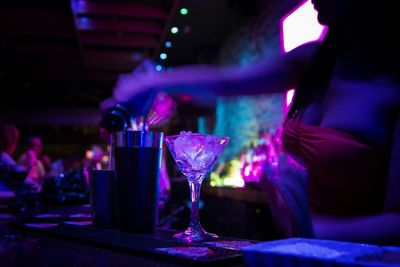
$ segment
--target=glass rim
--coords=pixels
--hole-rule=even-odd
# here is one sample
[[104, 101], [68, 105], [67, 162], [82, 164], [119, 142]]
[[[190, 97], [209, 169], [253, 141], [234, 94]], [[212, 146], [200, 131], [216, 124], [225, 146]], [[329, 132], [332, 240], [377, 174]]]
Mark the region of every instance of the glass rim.
[[[193, 133], [188, 135], [201, 136], [211, 136], [221, 138], [226, 138], [230, 139], [230, 137], [228, 136], [219, 135], [211, 134], [203, 134], [197, 133]], [[176, 138], [181, 136], [185, 136], [186, 135], [178, 134], [176, 135], [166, 135], [165, 134], [164, 139], [169, 138]]]

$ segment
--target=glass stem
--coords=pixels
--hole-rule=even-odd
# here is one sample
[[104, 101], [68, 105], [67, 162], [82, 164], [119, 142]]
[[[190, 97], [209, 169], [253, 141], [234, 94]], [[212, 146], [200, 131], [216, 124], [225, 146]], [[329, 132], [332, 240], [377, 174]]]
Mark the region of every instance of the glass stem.
[[202, 179], [199, 181], [195, 181], [189, 180], [189, 184], [191, 197], [191, 213], [190, 222], [189, 226], [193, 229], [191, 230], [201, 229], [199, 218], [199, 208], [200, 194]]

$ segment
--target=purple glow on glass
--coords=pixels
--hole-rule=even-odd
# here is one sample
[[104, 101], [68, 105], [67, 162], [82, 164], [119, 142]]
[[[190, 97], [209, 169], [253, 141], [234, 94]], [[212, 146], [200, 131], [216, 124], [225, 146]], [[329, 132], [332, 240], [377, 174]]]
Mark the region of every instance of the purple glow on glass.
[[191, 213], [189, 226], [184, 232], [174, 235], [174, 237], [188, 243], [200, 242], [218, 239], [218, 236], [214, 234], [208, 233], [201, 227], [199, 213], [199, 209], [201, 185], [205, 176], [210, 172], [227, 143], [230, 137], [227, 137], [214, 135], [194, 134], [190, 132], [186, 132], [182, 131], [180, 135], [170, 136], [165, 136], [165, 142], [167, 147], [171, 153], [179, 169], [186, 177], [189, 183], [191, 203]]

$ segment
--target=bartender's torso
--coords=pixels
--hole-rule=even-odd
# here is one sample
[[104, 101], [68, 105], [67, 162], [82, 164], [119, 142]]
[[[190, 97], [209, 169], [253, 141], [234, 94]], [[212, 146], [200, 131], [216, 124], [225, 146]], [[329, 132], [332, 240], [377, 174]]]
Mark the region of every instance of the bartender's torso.
[[400, 96], [400, 88], [387, 77], [379, 77], [364, 81], [349, 81], [334, 74], [325, 93], [316, 99], [302, 112], [298, 118], [289, 119], [285, 126], [283, 137], [284, 148], [290, 154], [303, 158], [309, 173], [309, 193], [310, 207], [314, 213], [343, 216], [363, 215], [380, 212], [383, 210], [389, 166], [390, 150], [395, 121], [397, 116]]
[[316, 99], [301, 113], [300, 120], [307, 125], [317, 126], [334, 129], [347, 133], [372, 146], [390, 146], [392, 134], [394, 129], [394, 121], [400, 108], [400, 86], [396, 84], [388, 77], [379, 77], [365, 81], [356, 81], [346, 80], [334, 74], [328, 87], [324, 94]]

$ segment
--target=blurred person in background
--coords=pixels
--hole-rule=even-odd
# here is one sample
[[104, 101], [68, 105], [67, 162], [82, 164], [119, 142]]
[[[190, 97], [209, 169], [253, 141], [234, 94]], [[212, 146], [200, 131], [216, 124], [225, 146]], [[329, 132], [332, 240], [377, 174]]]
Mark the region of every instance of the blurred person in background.
[[5, 124], [0, 126], [1, 127], [0, 132], [0, 165], [5, 166], [6, 166], [11, 169], [17, 169], [19, 168], [12, 156], [16, 150], [17, 149], [20, 135], [18, 128], [15, 125], [11, 124]]
[[154, 74], [151, 78], [144, 75], [122, 75], [114, 90], [115, 102], [127, 101], [140, 93], [162, 90], [177, 98], [188, 95], [198, 103], [210, 103], [212, 98], [219, 96], [250, 95], [281, 92], [296, 88], [294, 99], [284, 125], [282, 140], [285, 151], [292, 157], [290, 162], [284, 156], [273, 171], [265, 170], [266, 174], [262, 181], [269, 190], [269, 202], [277, 225], [286, 236], [300, 236], [373, 243], [400, 243], [400, 74], [398, 63], [400, 59], [399, 42], [397, 37], [399, 1], [387, 0], [378, 2], [370, 0], [313, 0], [314, 7], [318, 12], [319, 23], [329, 26], [325, 41], [305, 44], [287, 53], [243, 67], [234, 66], [222, 67], [201, 65], [178, 67], [171, 71]]
[[36, 136], [29, 136], [26, 141], [26, 150], [20, 157], [18, 161], [22, 166], [31, 167], [29, 171], [28, 176], [25, 183], [28, 183], [35, 187], [39, 192], [42, 187], [44, 179], [46, 178], [46, 170], [42, 161], [41, 158], [43, 150], [42, 141], [40, 137]]
[[[25, 176], [27, 172], [26, 171], [30, 169], [32, 165], [18, 165], [15, 161], [12, 156], [17, 149], [20, 135], [18, 128], [13, 124], [2, 124], [0, 127], [0, 191], [5, 190], [10, 190], [14, 187], [13, 174], [19, 173], [23, 176]], [[20, 178], [24, 180], [24, 177]]]

